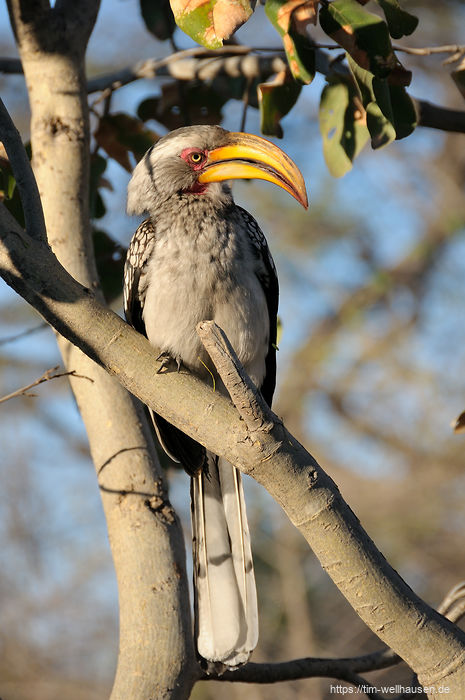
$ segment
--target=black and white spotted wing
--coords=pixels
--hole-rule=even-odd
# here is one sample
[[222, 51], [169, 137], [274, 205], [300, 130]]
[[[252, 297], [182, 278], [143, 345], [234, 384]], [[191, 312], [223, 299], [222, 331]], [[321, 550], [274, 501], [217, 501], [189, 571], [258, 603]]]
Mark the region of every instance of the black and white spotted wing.
[[276, 383], [276, 360], [277, 338], [277, 318], [279, 295], [279, 287], [276, 268], [265, 237], [255, 219], [242, 207], [237, 207], [247, 230], [250, 240], [259, 260], [263, 265], [262, 271], [256, 273], [264, 291], [268, 309], [270, 334], [268, 350], [265, 362], [266, 368], [265, 377], [259, 390], [270, 407]]
[[[143, 316], [143, 312], [147, 289], [147, 265], [153, 252], [156, 235], [155, 228], [149, 218], [140, 224], [131, 241], [127, 254], [124, 271], [124, 287], [123, 291], [125, 316], [129, 324], [142, 334], [147, 336]], [[182, 463], [183, 467], [190, 475], [194, 475], [204, 467], [206, 458], [204, 447], [187, 436], [161, 416], [149, 409], [157, 436], [163, 449], [174, 461]]]
[[142, 315], [147, 287], [147, 264], [151, 256], [155, 240], [155, 228], [149, 218], [140, 224], [131, 241], [127, 254], [124, 271], [124, 287], [123, 291], [124, 301], [124, 310], [127, 321], [139, 332], [146, 335], [145, 326]]

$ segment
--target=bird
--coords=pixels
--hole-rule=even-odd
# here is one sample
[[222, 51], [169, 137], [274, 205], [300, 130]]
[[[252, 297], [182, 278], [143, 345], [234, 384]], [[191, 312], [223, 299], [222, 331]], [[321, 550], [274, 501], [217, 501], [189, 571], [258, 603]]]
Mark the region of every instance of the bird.
[[[264, 138], [211, 125], [181, 127], [160, 138], [136, 165], [128, 186], [127, 214], [148, 216], [137, 229], [129, 245], [124, 271], [124, 310], [127, 321], [159, 350], [163, 365], [172, 360], [205, 380], [214, 375], [216, 391], [228, 393], [208, 358], [195, 329], [198, 323], [207, 320], [215, 321], [225, 333], [246, 371], [270, 407], [276, 382], [278, 283], [276, 269], [265, 237], [254, 218], [234, 202], [229, 181], [236, 179], [262, 179], [282, 187], [306, 208], [308, 199], [302, 174], [293, 161], [278, 147]], [[194, 633], [198, 658], [207, 673], [235, 670], [247, 662], [258, 641], [257, 596], [241, 474], [232, 464], [210, 452], [152, 410], [152, 417], [159, 443], [173, 460], [180, 463], [191, 478], [191, 498], [194, 595]]]

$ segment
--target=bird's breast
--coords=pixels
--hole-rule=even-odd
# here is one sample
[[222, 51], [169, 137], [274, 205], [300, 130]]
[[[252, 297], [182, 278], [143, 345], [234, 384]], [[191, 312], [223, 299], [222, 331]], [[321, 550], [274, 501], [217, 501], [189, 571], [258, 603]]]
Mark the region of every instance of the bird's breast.
[[148, 338], [152, 344], [182, 361], [185, 365], [201, 374], [207, 374], [203, 365], [212, 366], [196, 333], [196, 325], [203, 320], [214, 320], [226, 333], [240, 360], [255, 382], [261, 384], [265, 371], [265, 359], [268, 347], [269, 321], [265, 295], [256, 274], [256, 260], [251, 254], [248, 241], [240, 230], [235, 230], [227, 221], [208, 226], [208, 221], [200, 225], [199, 230], [189, 235], [172, 231], [157, 240], [147, 271], [148, 282], [143, 314]]

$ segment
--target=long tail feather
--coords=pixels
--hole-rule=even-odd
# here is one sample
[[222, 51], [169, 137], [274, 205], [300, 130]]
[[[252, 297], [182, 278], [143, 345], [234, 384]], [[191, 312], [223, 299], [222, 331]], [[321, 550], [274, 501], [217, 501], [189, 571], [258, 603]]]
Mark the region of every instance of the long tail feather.
[[241, 475], [231, 464], [207, 452], [208, 472], [200, 473], [192, 478], [192, 510], [195, 608], [197, 649], [200, 656], [207, 660], [209, 669], [218, 671], [235, 668], [247, 661], [258, 640], [258, 618], [255, 582]]

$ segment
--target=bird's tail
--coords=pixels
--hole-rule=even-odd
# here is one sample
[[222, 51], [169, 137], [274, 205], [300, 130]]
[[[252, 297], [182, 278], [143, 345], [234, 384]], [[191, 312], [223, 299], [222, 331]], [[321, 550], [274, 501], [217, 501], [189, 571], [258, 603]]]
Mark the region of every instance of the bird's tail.
[[258, 640], [258, 617], [255, 581], [243, 490], [240, 472], [229, 463], [207, 452], [208, 472], [204, 470], [192, 478], [191, 496], [193, 541], [194, 592], [197, 651], [207, 662], [207, 670], [221, 672], [227, 669], [231, 670], [246, 663]]

